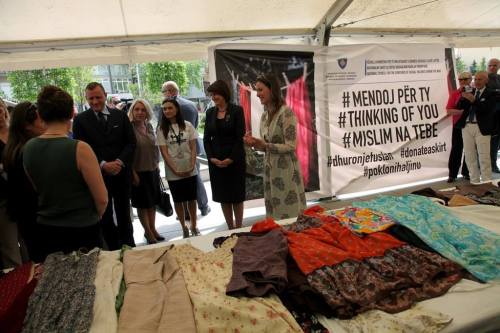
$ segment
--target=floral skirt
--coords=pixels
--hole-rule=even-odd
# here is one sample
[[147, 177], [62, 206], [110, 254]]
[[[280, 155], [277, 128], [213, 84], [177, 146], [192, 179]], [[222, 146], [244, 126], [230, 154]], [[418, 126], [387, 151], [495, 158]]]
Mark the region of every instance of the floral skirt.
[[337, 317], [346, 319], [368, 310], [376, 309], [391, 313], [395, 313], [408, 309], [416, 302], [442, 295], [462, 278], [465, 272], [461, 266], [435, 253], [428, 252], [409, 245], [405, 245], [401, 247], [387, 250], [383, 256], [367, 258], [361, 261], [349, 259], [335, 265], [322, 267], [307, 275], [307, 279], [312, 288], [322, 295]]

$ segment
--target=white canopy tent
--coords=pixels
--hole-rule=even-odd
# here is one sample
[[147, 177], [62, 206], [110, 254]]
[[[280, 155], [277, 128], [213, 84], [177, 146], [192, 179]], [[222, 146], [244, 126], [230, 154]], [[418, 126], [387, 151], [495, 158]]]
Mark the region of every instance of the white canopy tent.
[[392, 42], [443, 42], [454, 47], [475, 47], [500, 46], [500, 0], [258, 0], [251, 1], [233, 0], [186, 0], [182, 1], [162, 0], [90, 0], [82, 1], [60, 0], [0, 0], [0, 70], [7, 70], [58, 67], [112, 63], [131, 63], [170, 60], [188, 60], [206, 58], [208, 47], [220, 43], [234, 42], [304, 44], [330, 44]]

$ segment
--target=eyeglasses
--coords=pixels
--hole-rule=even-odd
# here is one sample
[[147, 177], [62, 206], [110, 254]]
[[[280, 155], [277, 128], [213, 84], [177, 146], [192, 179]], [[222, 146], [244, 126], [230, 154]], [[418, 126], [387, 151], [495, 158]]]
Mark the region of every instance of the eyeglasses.
[[462, 81], [466, 81], [472, 79], [470, 78], [460, 78], [457, 80]]

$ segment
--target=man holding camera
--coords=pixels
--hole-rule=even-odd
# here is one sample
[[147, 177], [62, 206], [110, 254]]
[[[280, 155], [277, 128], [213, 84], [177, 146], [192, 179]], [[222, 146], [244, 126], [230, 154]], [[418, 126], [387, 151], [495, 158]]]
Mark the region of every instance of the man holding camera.
[[472, 76], [470, 72], [463, 72], [458, 75], [459, 88], [451, 92], [450, 93], [446, 108], [447, 114], [452, 116], [453, 125], [452, 136], [452, 144], [448, 164], [449, 174], [448, 183], [453, 183], [456, 179], [461, 166], [461, 174], [465, 179], [469, 179], [469, 172], [464, 159], [462, 164], [463, 148], [462, 130], [463, 126], [459, 127], [458, 122], [462, 115], [463, 110], [458, 108], [459, 103], [462, 97], [462, 92], [467, 91], [471, 92], [472, 90], [471, 84], [472, 80]]
[[495, 92], [486, 87], [488, 80], [488, 73], [484, 71], [476, 72], [474, 83], [476, 88], [470, 92], [466, 89], [462, 94], [457, 108], [464, 110], [460, 118], [457, 123], [457, 126], [461, 127], [464, 146], [465, 159], [470, 173], [470, 178], [471, 184], [476, 184], [491, 181], [492, 177], [491, 161], [490, 156], [490, 147], [491, 135], [496, 132], [495, 113]]

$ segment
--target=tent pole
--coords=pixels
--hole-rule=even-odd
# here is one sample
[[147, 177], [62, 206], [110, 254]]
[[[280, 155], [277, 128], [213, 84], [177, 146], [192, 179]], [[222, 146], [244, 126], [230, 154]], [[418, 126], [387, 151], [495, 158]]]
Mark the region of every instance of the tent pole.
[[335, 22], [344, 12], [351, 4], [354, 0], [336, 0], [320, 21], [316, 26], [314, 30], [316, 31], [316, 40], [324, 46], [328, 46], [331, 32], [332, 26]]

